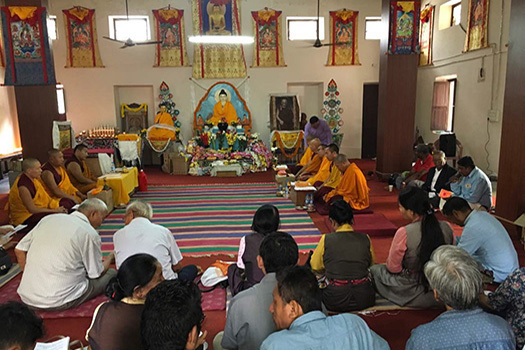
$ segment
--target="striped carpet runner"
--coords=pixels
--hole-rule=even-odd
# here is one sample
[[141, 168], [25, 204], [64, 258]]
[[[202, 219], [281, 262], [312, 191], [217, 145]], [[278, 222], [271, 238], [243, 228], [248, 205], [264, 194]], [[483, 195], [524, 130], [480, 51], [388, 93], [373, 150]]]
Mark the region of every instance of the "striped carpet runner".
[[[257, 208], [264, 204], [273, 204], [279, 209], [281, 220], [281, 230], [293, 235], [301, 251], [307, 251], [315, 248], [320, 237], [319, 232], [306, 212], [296, 210], [292, 202], [288, 199], [276, 197], [276, 185], [272, 183], [256, 184], [214, 185], [190, 186], [151, 187], [148, 191], [135, 194], [131, 200], [142, 200], [148, 202], [153, 206], [154, 214], [153, 222], [166, 227], [172, 231], [183, 256], [198, 256], [212, 254], [233, 254], [237, 252], [241, 237], [251, 232], [252, 219]], [[123, 226], [124, 209], [117, 209], [107, 218], [99, 229], [102, 239], [102, 248], [105, 253], [113, 250], [113, 234]]]

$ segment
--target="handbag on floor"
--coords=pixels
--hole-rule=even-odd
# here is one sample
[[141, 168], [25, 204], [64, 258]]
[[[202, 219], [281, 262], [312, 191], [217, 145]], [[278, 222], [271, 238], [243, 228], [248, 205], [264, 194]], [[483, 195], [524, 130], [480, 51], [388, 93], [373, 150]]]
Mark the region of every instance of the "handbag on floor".
[[0, 247], [0, 276], [7, 274], [13, 264], [11, 258], [4, 249]]

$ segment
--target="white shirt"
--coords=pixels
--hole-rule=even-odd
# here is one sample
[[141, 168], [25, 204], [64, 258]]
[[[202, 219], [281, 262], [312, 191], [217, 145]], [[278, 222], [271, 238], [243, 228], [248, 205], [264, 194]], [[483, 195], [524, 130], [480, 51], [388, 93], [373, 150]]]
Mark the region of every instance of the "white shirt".
[[435, 188], [438, 178], [443, 168], [439, 169], [436, 167], [435, 171], [431, 184], [430, 188], [429, 197], [432, 198], [436, 197]]
[[93, 228], [85, 215], [77, 211], [71, 214], [55, 214], [44, 217], [35, 228], [26, 235], [15, 248], [27, 252], [26, 265], [18, 291], [23, 302], [31, 306], [44, 309], [58, 307], [81, 297], [87, 290], [89, 282], [87, 278], [94, 279], [99, 278], [103, 271], [101, 244], [101, 239], [97, 231]]
[[168, 280], [177, 278], [177, 274], [172, 269], [172, 265], [175, 265], [182, 260], [182, 256], [173, 236], [170, 230], [162, 226], [152, 223], [146, 218], [139, 217], [133, 219], [129, 224], [115, 233], [113, 238], [114, 242], [116, 265], [118, 270], [123, 262], [130, 256], [141, 253], [146, 253], [155, 257], [162, 266], [164, 278]]

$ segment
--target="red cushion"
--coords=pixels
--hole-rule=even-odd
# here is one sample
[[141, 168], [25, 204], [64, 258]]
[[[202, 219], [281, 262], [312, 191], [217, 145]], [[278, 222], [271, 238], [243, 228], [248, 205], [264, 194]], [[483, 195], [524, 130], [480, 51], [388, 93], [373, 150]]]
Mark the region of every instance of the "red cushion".
[[[356, 215], [354, 218], [354, 223], [353, 227], [356, 232], [365, 233], [371, 237], [376, 236], [394, 236], [395, 232], [397, 231], [397, 227], [391, 222], [382, 214], [368, 214]], [[325, 216], [325, 224], [331, 233], [333, 230], [329, 218]]]

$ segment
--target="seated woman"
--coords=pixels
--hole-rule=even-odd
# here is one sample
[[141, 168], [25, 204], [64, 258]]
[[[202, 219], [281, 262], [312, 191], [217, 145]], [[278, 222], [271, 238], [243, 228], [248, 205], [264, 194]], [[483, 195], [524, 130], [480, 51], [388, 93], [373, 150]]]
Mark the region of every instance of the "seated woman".
[[83, 194], [85, 194], [97, 186], [97, 177], [92, 174], [91, 171], [87, 165], [86, 160], [88, 157], [88, 147], [83, 144], [79, 144], [74, 148], [74, 152], [72, 157], [66, 161], [66, 169], [71, 181], [72, 185], [76, 188]]
[[208, 123], [215, 125], [221, 122], [226, 122], [229, 126], [233, 122], [238, 122], [238, 116], [236, 111], [232, 103], [228, 100], [228, 96], [225, 90], [223, 88], [219, 94], [219, 101], [215, 105], [213, 109], [213, 115], [208, 121]]
[[369, 236], [362, 233], [354, 232], [352, 227], [353, 219], [352, 207], [342, 199], [331, 204], [329, 211], [329, 218], [336, 232], [322, 236], [311, 258], [310, 265], [314, 272], [324, 274], [327, 278], [328, 286], [322, 290], [323, 296], [322, 300], [327, 309], [331, 311], [343, 312], [362, 310], [375, 304], [375, 291], [369, 275], [369, 267], [374, 264], [374, 252]]
[[508, 276], [496, 290], [488, 295], [480, 294], [480, 304], [491, 311], [495, 311], [504, 317], [511, 326], [516, 336], [516, 345], [517, 349], [523, 349], [525, 345], [525, 266], [516, 270]]
[[31, 229], [45, 216], [54, 213], [65, 213], [76, 204], [71, 200], [63, 198], [59, 200], [51, 198], [44, 188], [39, 180], [42, 172], [41, 165], [38, 160], [31, 158], [26, 158], [23, 162], [23, 172], [15, 181], [9, 192], [9, 211], [10, 223], [15, 226], [22, 224], [29, 226], [23, 230], [27, 232]]
[[254, 216], [251, 229], [254, 232], [243, 237], [240, 242], [237, 263], [231, 264], [228, 270], [228, 280], [233, 296], [242, 291], [260, 282], [264, 275], [263, 271], [258, 266], [257, 259], [261, 242], [267, 234], [278, 231], [280, 223], [279, 211], [274, 205], [262, 205], [256, 212]]
[[416, 187], [408, 187], [399, 194], [399, 209], [404, 218], [412, 222], [408, 225], [398, 229], [393, 239], [386, 264], [375, 265], [370, 268], [373, 277], [376, 290], [380, 295], [398, 305], [419, 308], [427, 308], [443, 306], [434, 297], [423, 274], [423, 266], [428, 262], [433, 251], [440, 246], [453, 243], [453, 231], [448, 223], [438, 221], [431, 206], [426, 192]]
[[[161, 103], [159, 106], [160, 112], [156, 116], [154, 121], [155, 125], [151, 129], [148, 134], [148, 138], [155, 140], [176, 140], [176, 135], [174, 123], [171, 114], [168, 113], [166, 105]], [[165, 125], [167, 127], [161, 127]]]
[[113, 300], [100, 304], [95, 311], [92, 323], [86, 334], [86, 339], [89, 343], [92, 350], [113, 349], [143, 350], [141, 334], [141, 318], [145, 300], [149, 291], [164, 280], [160, 263], [153, 256], [146, 254], [136, 254], [126, 259], [121, 266], [116, 277], [109, 282], [106, 288], [106, 295]]

